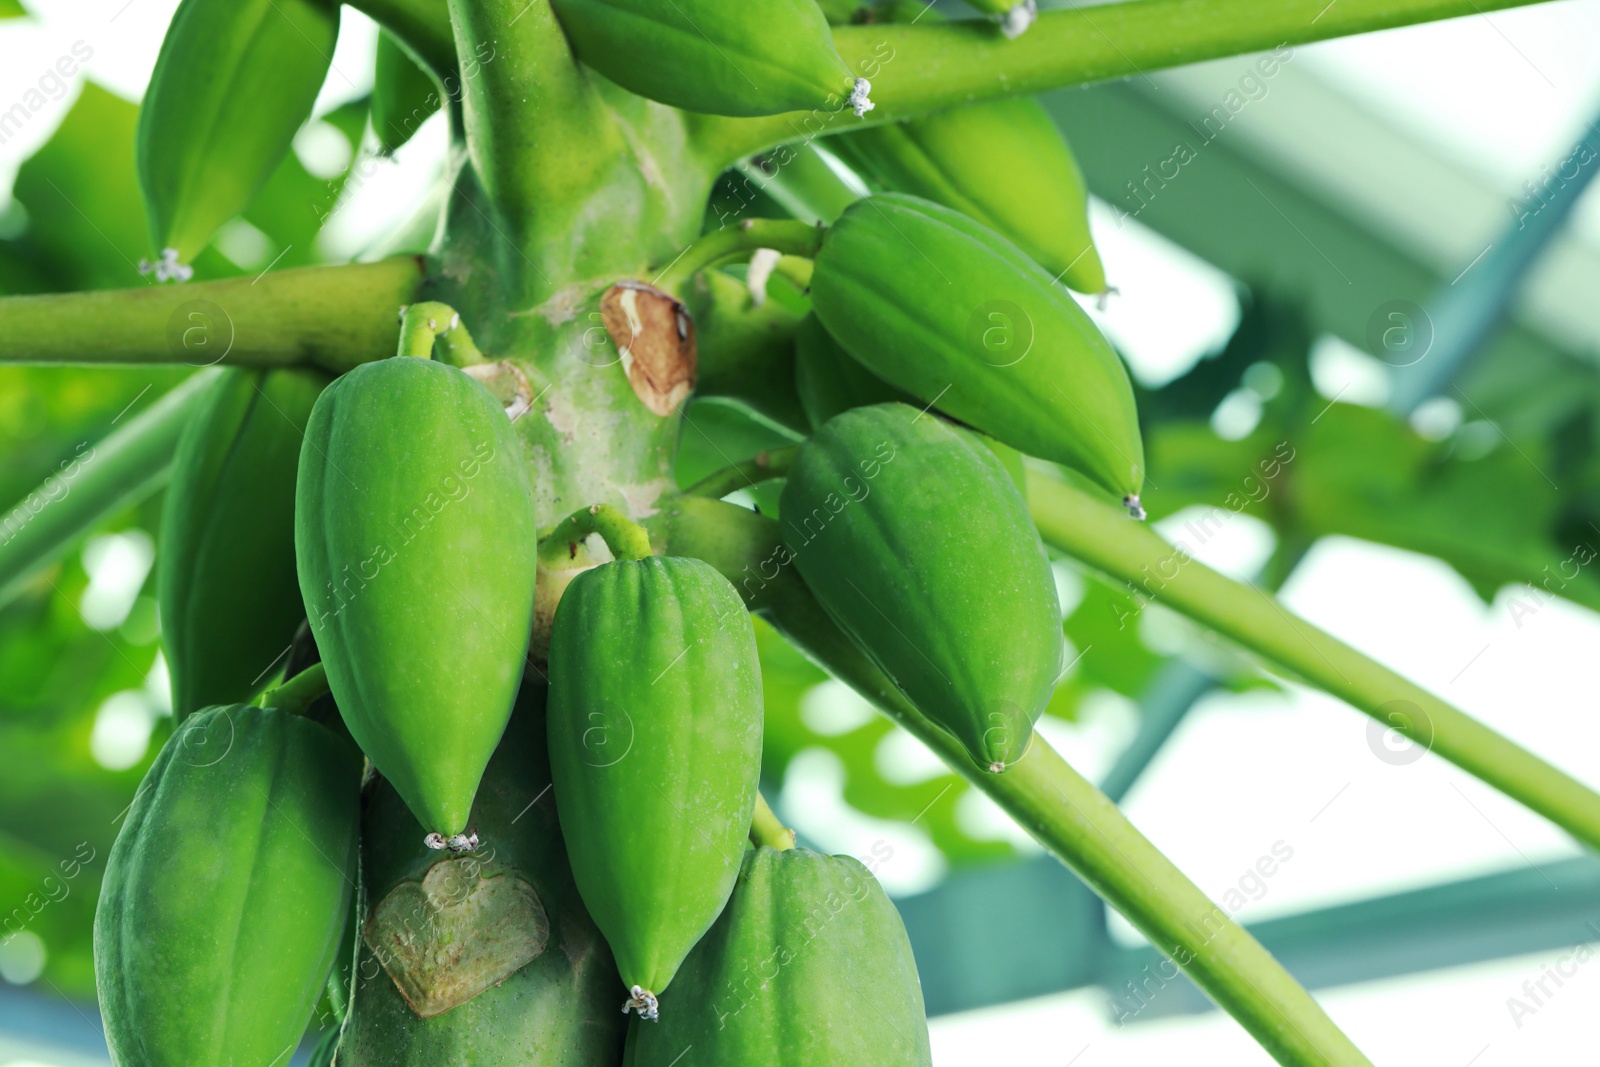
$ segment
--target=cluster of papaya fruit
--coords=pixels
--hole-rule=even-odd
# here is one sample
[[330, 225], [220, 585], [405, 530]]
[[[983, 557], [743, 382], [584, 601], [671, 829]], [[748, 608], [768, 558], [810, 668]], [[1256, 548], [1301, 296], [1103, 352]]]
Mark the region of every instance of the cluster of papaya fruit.
[[[797, 848], [759, 796], [764, 703], [754, 633], [741, 592], [707, 561], [659, 553], [634, 518], [601, 501], [546, 526], [515, 419], [530, 409], [522, 370], [486, 360], [447, 306], [403, 308], [400, 353], [331, 378], [311, 369], [228, 369], [182, 438], [163, 519], [158, 597], [179, 725], [141, 784], [109, 861], [96, 927], [96, 970], [112, 1056], [125, 1066], [286, 1063], [324, 999], [337, 1022], [316, 1055], [337, 1064], [928, 1064], [930, 1057], [921, 989], [902, 922], [871, 872], [858, 861]], [[785, 557], [830, 620], [988, 775], [1022, 761], [1062, 668], [1061, 618], [1049, 561], [1023, 500], [1022, 453], [1063, 464], [1138, 511], [1143, 461], [1131, 386], [1117, 355], [1058, 281], [1094, 294], [1107, 286], [1088, 233], [1083, 182], [1065, 144], [1035, 104], [977, 106], [832, 137], [838, 153], [880, 190], [846, 208], [815, 245], [793, 385], [813, 431], [777, 475]], [[727, 0], [551, 0], [578, 57], [628, 90], [681, 108], [735, 115], [872, 104], [833, 46], [823, 8], [812, 0], [774, 1], [757, 18]], [[257, 20], [248, 46], [214, 59], [245, 83], [274, 65], [312, 77], [318, 67], [289, 36], [336, 25], [317, 0], [183, 0], [141, 119], [141, 175], [167, 261], [194, 254], [254, 187], [217, 182], [171, 119], [193, 103], [189, 53], [228, 18]], [[546, 633], [538, 634], [542, 564], [599, 542], [610, 554], [566, 583]], [[1028, 160], [1026, 210], [994, 175]], [[281, 155], [293, 126], [251, 143], [259, 164]], [[1010, 32], [1033, 8], [992, 2]], [[851, 18], [919, 17], [894, 3]]]

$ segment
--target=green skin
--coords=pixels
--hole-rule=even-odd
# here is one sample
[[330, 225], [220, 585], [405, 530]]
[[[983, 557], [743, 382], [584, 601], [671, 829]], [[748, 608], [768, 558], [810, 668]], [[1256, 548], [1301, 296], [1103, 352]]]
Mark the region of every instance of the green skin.
[[228, 1067], [286, 1063], [300, 1039], [334, 960], [355, 883], [361, 753], [314, 722], [278, 711], [231, 705], [193, 714], [166, 745], [144, 780], [110, 855], [95, 921], [95, 955], [100, 1004], [113, 1060], [124, 1067]]
[[138, 173], [157, 247], [177, 249], [180, 262], [187, 262], [205, 246], [218, 227], [246, 208], [286, 154], [327, 75], [338, 32], [339, 8], [312, 0], [184, 0], [172, 20], [139, 115], [136, 147]]
[[849, 132], [824, 142], [873, 183], [884, 188], [915, 195], [959, 211], [1012, 241], [1055, 277], [1079, 292], [1099, 295], [1107, 289], [1105, 273], [1088, 226], [1088, 194], [1082, 172], [1054, 121], [1035, 98], [1016, 98], [948, 110], [898, 124]]
[[844, 350], [827, 331], [812, 311], [801, 320], [795, 339], [795, 388], [811, 428], [818, 428], [836, 415], [853, 408], [887, 402], [913, 402], [913, 397], [874, 374]]
[[854, 204], [826, 234], [811, 283], [814, 313], [845, 349], [882, 378], [1025, 453], [1073, 466], [1121, 497], [1138, 495], [1144, 477], [1144, 457], [1131, 383], [1118, 355], [1077, 304], [1016, 246], [955, 211], [901, 194], [880, 194]]
[[[372, 951], [364, 943], [357, 966], [351, 1020], [337, 1060], [342, 1067], [542, 1067], [606, 1067], [619, 1061], [626, 1021], [617, 1009], [619, 979], [608, 947], [585, 910], [569, 870], [554, 801], [546, 791], [551, 774], [545, 748], [544, 687], [530, 684], [521, 693], [503, 741], [488, 766], [471, 817], [483, 840], [478, 850], [456, 864], [477, 863], [481, 878], [518, 877], [533, 886], [550, 924], [546, 949], [505, 980], [441, 1015], [422, 1019], [412, 1012]], [[417, 881], [446, 857], [421, 845], [421, 828], [389, 784], [379, 780], [368, 795], [362, 821], [362, 876], [369, 909], [402, 882]]]
[[[556, 614], [551, 638], [549, 743], [557, 804], [576, 880], [587, 906], [615, 953], [623, 984], [658, 996], [667, 989], [684, 958], [722, 910], [737, 876], [755, 804], [762, 742], [761, 680], [752, 626], [736, 591], [709, 564], [680, 557], [615, 561], [579, 575], [567, 590]], [[687, 1001], [669, 994], [660, 1006], [663, 1018]]]
[[295, 582], [293, 518], [296, 474], [302, 438], [314, 403], [328, 381], [318, 371], [230, 369], [211, 387], [203, 407], [184, 429], [163, 511], [157, 593], [165, 651], [171, 671], [175, 715], [179, 720], [202, 707], [247, 701], [260, 692], [280, 663], [305, 612]]
[[[854, 77], [836, 50], [825, 18], [812, 0], [764, 0], [758, 7], [738, 0], [676, 0], [668, 5], [649, 0], [551, 0], [578, 59], [626, 89], [688, 111], [729, 116], [760, 116], [824, 108], [837, 111], [851, 90]], [[694, 78], [684, 78], [684, 70], [694, 70]]]
[[413, 57], [401, 41], [384, 29], [379, 35], [376, 49], [374, 83], [371, 101], [371, 122], [383, 154], [391, 154], [407, 142], [427, 119], [441, 107], [443, 97], [437, 82]]
[[331, 385], [317, 402], [302, 449], [296, 496], [296, 550], [301, 591], [333, 693], [350, 733], [429, 831], [449, 836], [466, 830], [473, 793], [505, 726], [520, 682], [532, 619], [537, 524], [525, 457], [501, 406], [484, 387], [457, 369], [430, 360], [398, 357], [362, 366]]
[[679, 1011], [663, 1014], [659, 1024], [637, 1021], [630, 1030], [625, 1067], [701, 1067], [762, 1064], [771, 1067], [914, 1067], [932, 1064], [923, 1000], [912, 951], [901, 918], [869, 870], [854, 858], [763, 847], [748, 852], [738, 885], [723, 915], [686, 961], [678, 977]]
[[1009, 475], [997, 457], [973, 438], [905, 405], [887, 404], [853, 410], [830, 421], [800, 448], [781, 498], [784, 536], [801, 576], [831, 617], [898, 686], [925, 716], [957, 737], [978, 765], [1000, 773], [1022, 758], [1060, 672], [1062, 647], [1059, 606], [1048, 558]]

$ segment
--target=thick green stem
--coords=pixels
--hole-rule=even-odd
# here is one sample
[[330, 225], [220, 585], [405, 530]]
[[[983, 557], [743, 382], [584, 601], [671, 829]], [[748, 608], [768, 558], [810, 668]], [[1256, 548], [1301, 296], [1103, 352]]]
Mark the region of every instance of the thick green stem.
[[1328, 692], [1548, 818], [1589, 847], [1600, 849], [1600, 795], [1581, 783], [1417, 685], [1287, 611], [1269, 593], [1218, 574], [1161, 539], [1153, 530], [1130, 521], [1124, 513], [1080, 490], [1030, 468], [1026, 496], [1044, 541], [1117, 580], [1129, 583], [1139, 603], [1159, 602], [1228, 638], [1288, 675]]
[[718, 500], [740, 489], [752, 487], [762, 481], [786, 476], [798, 451], [798, 445], [785, 448], [761, 452], [751, 459], [714, 472], [686, 490], [687, 494]]
[[280, 710], [288, 714], [305, 715], [315, 702], [330, 691], [324, 665], [320, 662], [311, 665], [265, 694], [260, 703], [263, 708]]
[[[1027, 32], [1009, 41], [988, 21], [936, 22], [927, 18], [913, 25], [884, 24], [836, 27], [833, 38], [850, 68], [871, 80], [876, 109], [866, 117], [869, 122], [894, 121], [930, 111], [1005, 96], [1022, 95], [1128, 77], [1217, 58], [1530, 4], [1537, 0], [1273, 0], [1132, 0], [1044, 12]], [[703, 143], [727, 163], [781, 143], [850, 129], [821, 112], [707, 122], [702, 129]]]
[[630, 520], [621, 510], [607, 504], [596, 504], [579, 510], [560, 522], [540, 540], [540, 561], [542, 565], [566, 566], [577, 547], [592, 534], [600, 534], [616, 560], [641, 560], [653, 555], [649, 536], [644, 528]]
[[46, 568], [108, 515], [140, 501], [166, 483], [182, 428], [193, 418], [206, 390], [220, 372], [212, 370], [193, 375], [94, 445], [85, 444], [37, 489], [0, 519], [0, 607], [15, 597], [35, 575]]
[[450, 0], [449, 5], [463, 81], [465, 134], [473, 168], [495, 211], [490, 223], [500, 239], [500, 274], [507, 298], [518, 308], [538, 303], [573, 279], [600, 273], [590, 267], [612, 255], [603, 241], [576, 240], [593, 221], [580, 218], [591, 207], [597, 191], [608, 188], [619, 163], [631, 163], [627, 140], [588, 73], [577, 62], [547, 0]]
[[817, 663], [862, 693], [991, 798], [1176, 962], [1221, 1007], [1232, 1015], [1280, 1064], [1352, 1067], [1370, 1063], [1272, 956], [1210, 900], [1130, 823], [1118, 808], [1072, 768], [1037, 733], [1025, 757], [999, 776], [978, 768], [955, 739], [920, 715], [902, 694], [828, 618], [795, 573], [774, 521], [733, 505], [692, 497], [679, 497], [645, 523], [669, 553], [705, 559], [730, 579], [749, 605]]
[[814, 225], [794, 220], [746, 219], [736, 225], [713, 231], [696, 240], [676, 259], [660, 271], [655, 285], [669, 292], [678, 292], [693, 275], [706, 268], [752, 254], [759, 249], [772, 249], [788, 255], [814, 257], [820, 247], [824, 230]]
[[459, 368], [479, 365], [488, 362], [477, 347], [456, 311], [448, 305], [437, 302], [423, 302], [407, 306], [402, 312], [400, 337], [397, 354], [404, 357], [433, 358], [436, 341], [442, 361]]
[[351, 6], [364, 13], [399, 37], [429, 65], [445, 85], [447, 93], [460, 91], [445, 79], [454, 76], [457, 57], [446, 0], [351, 0]]
[[133, 289], [0, 298], [0, 363], [71, 364], [144, 363], [275, 366], [315, 364], [334, 373], [394, 354], [399, 333], [399, 308], [412, 300], [423, 278], [421, 259], [408, 256], [368, 264], [288, 269], [250, 278]]
[[788, 850], [795, 847], [795, 832], [785, 826], [772, 810], [763, 796], [758, 792], [749, 836], [754, 844], [773, 848], [780, 851]]

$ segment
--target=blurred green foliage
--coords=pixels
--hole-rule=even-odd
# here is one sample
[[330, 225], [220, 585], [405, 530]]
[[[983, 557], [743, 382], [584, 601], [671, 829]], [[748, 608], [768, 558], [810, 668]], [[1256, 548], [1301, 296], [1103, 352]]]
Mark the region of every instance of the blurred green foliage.
[[[124, 770], [109, 770], [94, 759], [90, 744], [99, 710], [113, 694], [146, 690], [159, 649], [151, 573], [127, 621], [105, 633], [88, 626], [80, 606], [89, 578], [76, 551], [34, 581], [19, 599], [0, 607], [0, 939], [24, 929], [42, 939], [47, 950], [44, 987], [75, 997], [93, 997], [92, 917], [105, 859], [138, 783], [171, 729], [169, 717], [157, 721], [143, 760]], [[0, 295], [155, 284], [138, 272], [138, 261], [153, 251], [132, 162], [136, 106], [89, 82], [49, 141], [19, 169], [0, 245]], [[0, 367], [0, 508], [8, 509], [36, 488], [58, 463], [105, 436], [121, 416], [142, 410], [192, 371], [188, 367], [52, 368]], [[291, 153], [243, 218], [267, 237], [266, 257], [276, 268], [318, 261], [317, 234], [342, 193], [348, 170], [330, 179], [314, 177]], [[136, 529], [158, 538], [159, 496], [108, 519], [101, 532]], [[365, 132], [366, 102], [344, 105], [322, 119], [345, 138], [353, 157]], [[196, 277], [221, 277], [245, 272], [213, 248], [197, 258]], [[0, 0], [0, 18], [13, 14], [11, 0]]]

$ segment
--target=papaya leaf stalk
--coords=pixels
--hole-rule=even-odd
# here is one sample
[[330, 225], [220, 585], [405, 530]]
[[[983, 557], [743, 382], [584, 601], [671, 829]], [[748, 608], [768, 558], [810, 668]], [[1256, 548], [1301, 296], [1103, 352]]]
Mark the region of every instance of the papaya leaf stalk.
[[364, 362], [394, 355], [399, 334], [398, 309], [411, 301], [423, 279], [422, 259], [406, 255], [374, 263], [285, 269], [256, 277], [142, 288], [0, 298], [0, 363], [61, 364], [161, 364], [279, 366], [315, 365], [337, 374]]
[[1161, 603], [1238, 644], [1289, 677], [1302, 680], [1342, 700], [1551, 820], [1590, 848], [1600, 848], [1600, 794], [1422, 688], [1284, 609], [1269, 593], [1217, 573], [1083, 491], [1030, 468], [1027, 481], [1030, 510], [1045, 542], [1115, 579], [1132, 583], [1144, 599]]
[[15, 597], [27, 583], [109, 515], [150, 495], [166, 483], [182, 430], [200, 406], [207, 388], [221, 371], [209, 370], [192, 376], [103, 439], [61, 464], [61, 469], [0, 519], [0, 607]]
[[[1217, 58], [1526, 5], [1537, 0], [1293, 0], [1132, 0], [1042, 13], [1027, 33], [1010, 40], [986, 21], [937, 22], [926, 18], [913, 25], [839, 26], [834, 31], [836, 48], [855, 72], [872, 80], [876, 109], [865, 116], [868, 123], [890, 122], [949, 107], [1135, 76]], [[815, 114], [794, 113], [751, 119], [723, 119], [707, 122], [701, 132], [703, 147], [727, 163], [782, 143], [853, 128]]]

